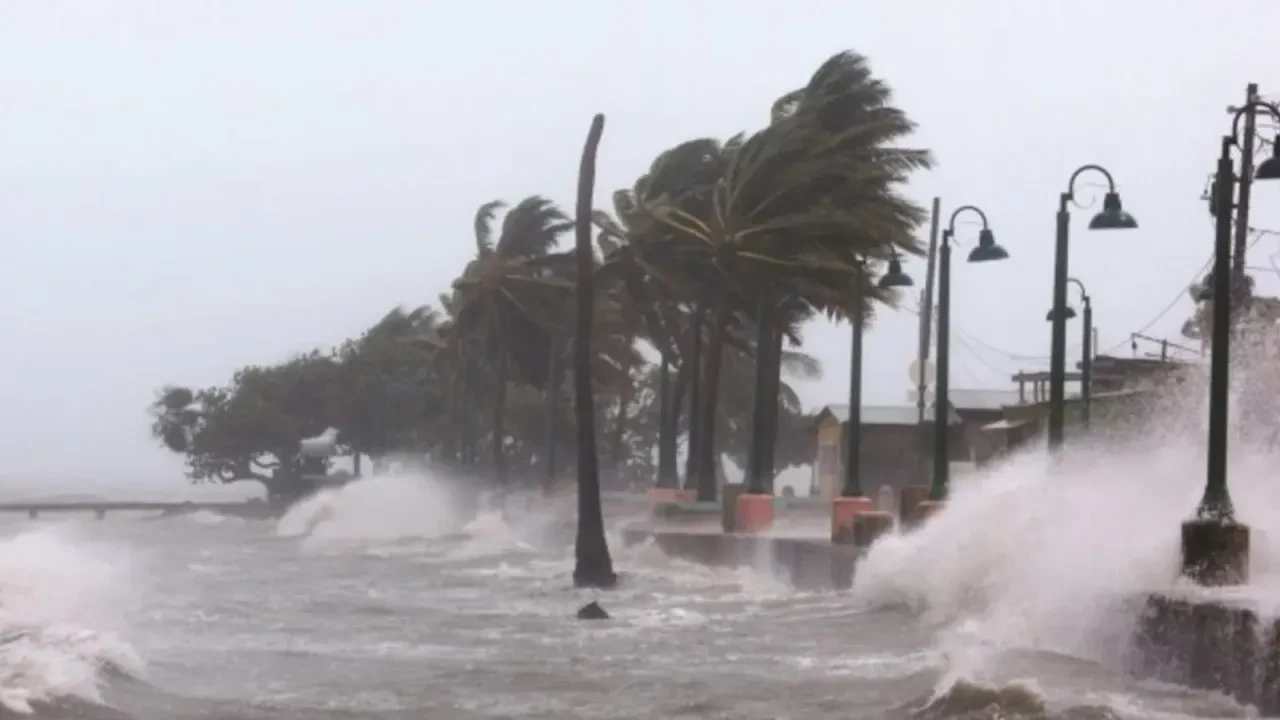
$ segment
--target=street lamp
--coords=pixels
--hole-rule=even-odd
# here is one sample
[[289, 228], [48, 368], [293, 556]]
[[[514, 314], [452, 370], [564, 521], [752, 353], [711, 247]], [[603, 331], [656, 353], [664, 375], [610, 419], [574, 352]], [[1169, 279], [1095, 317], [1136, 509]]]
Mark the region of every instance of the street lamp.
[[[860, 452], [862, 357], [863, 336], [865, 309], [865, 264], [862, 271], [856, 274], [854, 289], [854, 305], [852, 317], [849, 405], [849, 416], [845, 432], [845, 449], [844, 480], [840, 497], [853, 498], [865, 497], [860, 483]], [[900, 259], [895, 254], [890, 261], [887, 272], [877, 283], [881, 290], [913, 286], [913, 280], [903, 272]]]
[[[861, 485], [861, 396], [863, 337], [866, 302], [865, 286], [867, 267], [864, 262], [855, 275], [853, 289], [853, 305], [851, 313], [851, 349], [849, 403], [849, 416], [844, 429], [844, 478], [840, 496], [832, 500], [832, 542], [839, 544], [848, 544], [857, 542], [853, 528], [857, 513], [874, 509], [874, 503], [864, 495]], [[913, 286], [913, 280], [903, 272], [900, 259], [895, 253], [890, 259], [887, 271], [876, 283], [881, 290]]]
[[[1082, 282], [1076, 278], [1070, 277], [1067, 282], [1077, 286], [1080, 290], [1084, 315], [1083, 320], [1081, 352], [1081, 388], [1082, 410], [1081, 415], [1082, 425], [1085, 429], [1089, 429], [1091, 410], [1091, 393], [1093, 354], [1092, 343], [1093, 325], [1092, 316], [1091, 299]], [[1076, 315], [1075, 309], [1068, 305], [1064, 308], [1065, 320], [1075, 319]], [[1054, 311], [1050, 310], [1046, 316], [1046, 321], [1052, 321], [1054, 317]]]
[[933, 464], [933, 477], [929, 494], [929, 501], [940, 502], [946, 499], [948, 490], [949, 458], [949, 350], [951, 247], [957, 217], [966, 211], [976, 213], [982, 222], [978, 245], [969, 252], [968, 261], [972, 263], [1003, 260], [1009, 257], [1008, 252], [996, 243], [985, 213], [975, 206], [967, 205], [958, 208], [951, 214], [947, 229], [943, 232], [938, 269], [938, 297], [937, 350]]
[[1063, 441], [1065, 420], [1065, 373], [1068, 266], [1069, 211], [1068, 204], [1074, 201], [1075, 182], [1086, 170], [1100, 172], [1108, 181], [1108, 190], [1105, 196], [1103, 209], [1092, 218], [1088, 227], [1092, 230], [1137, 229], [1137, 221], [1124, 210], [1112, 176], [1109, 171], [1099, 165], [1089, 164], [1078, 168], [1070, 177], [1066, 192], [1060, 194], [1060, 205], [1057, 215], [1053, 294], [1050, 382], [1050, 404], [1048, 422], [1048, 441], [1051, 451], [1060, 447]]
[[[1223, 137], [1214, 188], [1215, 227], [1214, 263], [1211, 276], [1203, 291], [1202, 299], [1212, 300], [1209, 422], [1206, 485], [1195, 519], [1183, 523], [1181, 536], [1183, 573], [1204, 585], [1231, 585], [1243, 583], [1247, 578], [1249, 547], [1249, 529], [1236, 521], [1227, 485], [1228, 424], [1230, 372], [1231, 302], [1241, 300], [1242, 275], [1233, 285], [1231, 268], [1234, 174], [1231, 148], [1239, 145], [1239, 122], [1244, 112], [1264, 108], [1280, 121], [1280, 108], [1271, 103], [1254, 100], [1235, 112], [1231, 135]], [[1280, 180], [1280, 156], [1274, 155], [1256, 167], [1253, 179]]]

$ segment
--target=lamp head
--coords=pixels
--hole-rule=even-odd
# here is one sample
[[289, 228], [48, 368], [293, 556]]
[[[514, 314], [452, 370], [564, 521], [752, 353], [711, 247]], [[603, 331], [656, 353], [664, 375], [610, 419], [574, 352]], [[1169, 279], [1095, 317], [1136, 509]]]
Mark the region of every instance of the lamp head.
[[1277, 143], [1273, 143], [1273, 156], [1265, 160], [1255, 169], [1253, 177], [1256, 180], [1275, 180], [1280, 179], [1280, 143], [1280, 137], [1276, 137]]
[[[1064, 307], [1064, 319], [1069, 320], [1073, 319], [1078, 316], [1073, 307], [1069, 305]], [[1046, 321], [1052, 322], [1054, 316], [1054, 312], [1052, 309], [1046, 313]]]
[[969, 253], [969, 262], [981, 262], [1003, 260], [1009, 257], [1008, 252], [1001, 246], [995, 242], [993, 233], [990, 229], [984, 228], [980, 232], [978, 245]]
[[896, 255], [890, 261], [887, 272], [880, 279], [878, 283], [880, 288], [885, 289], [904, 287], [909, 287], [913, 285], [913, 280], [903, 272], [900, 260]]
[[1136, 229], [1138, 225], [1134, 217], [1123, 210], [1121, 200], [1117, 192], [1111, 191], [1106, 194], [1103, 209], [1091, 219], [1088, 227], [1092, 230], [1117, 229]]

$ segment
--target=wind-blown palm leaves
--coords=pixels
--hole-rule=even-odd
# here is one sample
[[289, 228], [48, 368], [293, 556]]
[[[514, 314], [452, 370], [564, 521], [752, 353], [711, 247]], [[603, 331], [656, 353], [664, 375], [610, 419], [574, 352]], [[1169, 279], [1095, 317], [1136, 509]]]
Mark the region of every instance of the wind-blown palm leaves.
[[468, 338], [471, 352], [478, 354], [464, 359], [481, 367], [492, 377], [492, 450], [496, 480], [505, 481], [507, 432], [504, 424], [510, 367], [515, 367], [525, 382], [540, 388], [546, 380], [549, 344], [556, 327], [560, 326], [575, 286], [563, 276], [570, 255], [553, 252], [560, 235], [569, 227], [566, 216], [549, 200], [534, 195], [520, 202], [506, 214], [495, 242], [491, 224], [502, 203], [496, 200], [481, 206], [475, 218], [476, 257], [455, 282], [452, 308], [454, 329], [458, 336]]
[[[846, 319], [855, 306], [852, 289], [860, 276], [870, 301], [892, 301], [869, 280], [892, 255], [920, 252], [912, 234], [924, 213], [899, 191], [910, 172], [930, 166], [929, 153], [901, 146], [914, 127], [861, 56], [841, 52], [822, 64], [805, 85], [774, 101], [767, 127], [725, 139], [697, 138], [663, 151], [630, 187], [614, 192], [611, 212], [593, 211], [594, 244], [562, 250], [558, 244], [571, 221], [550, 199], [534, 195], [509, 207], [497, 200], [479, 206], [468, 234], [475, 253], [436, 308], [395, 309], [363, 334], [329, 353], [314, 353], [277, 366], [244, 368], [226, 387], [194, 392], [169, 387], [153, 408], [153, 432], [165, 445], [186, 456], [192, 477], [225, 479], [263, 470], [295, 450], [299, 439], [331, 426], [339, 430], [339, 450], [358, 456], [408, 451], [471, 470], [490, 470], [497, 482], [532, 476], [539, 465], [551, 475], [550, 449], [571, 449], [582, 422], [602, 423], [606, 459], [602, 482], [622, 482], [628, 471], [656, 466], [661, 484], [677, 485], [676, 455], [681, 428], [687, 428], [688, 463], [684, 482], [712, 500], [721, 450], [768, 473], [791, 460], [776, 456], [773, 438], [802, 424], [798, 401], [779, 375], [796, 357], [783, 344], [799, 345], [799, 326], [819, 314]], [[576, 350], [577, 260], [585, 261], [592, 281], [590, 373], [583, 379], [566, 371]], [[587, 380], [595, 399], [589, 420], [571, 415], [559, 398], [581, 394], [568, 378]], [[742, 385], [746, 367], [754, 367], [754, 391], [720, 398], [725, 373]], [[738, 456], [752, 436], [762, 438], [755, 459]], [[806, 445], [787, 440], [788, 453]]]
[[[850, 291], [856, 274], [869, 272], [865, 258], [886, 260], [895, 252], [920, 252], [912, 232], [923, 218], [923, 210], [896, 191], [912, 170], [929, 167], [929, 153], [893, 146], [914, 127], [901, 111], [889, 105], [889, 89], [872, 76], [863, 57], [843, 52], [824, 63], [806, 86], [776, 102], [771, 125], [743, 140], [736, 138], [722, 145], [706, 140], [687, 143], [661, 156], [636, 193], [646, 213], [672, 230], [670, 254], [697, 268], [708, 288], [709, 329], [698, 444], [699, 498], [714, 499], [715, 418], [725, 331], [735, 312], [745, 312], [754, 299], [760, 308], [773, 308], [784, 293], [825, 311], [848, 316], [854, 306]], [[695, 178], [696, 185], [673, 183], [672, 176]], [[775, 371], [762, 366], [765, 375]]]

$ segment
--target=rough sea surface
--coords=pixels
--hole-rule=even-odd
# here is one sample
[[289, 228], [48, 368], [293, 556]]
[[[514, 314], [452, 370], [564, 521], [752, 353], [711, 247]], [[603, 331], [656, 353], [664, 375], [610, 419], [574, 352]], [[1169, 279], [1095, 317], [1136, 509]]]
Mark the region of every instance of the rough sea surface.
[[[1195, 503], [1196, 483], [1163, 482], [1157, 503], [1149, 480], [1125, 482], [1081, 470], [1075, 482], [1048, 481], [1044, 469], [1025, 464], [957, 489], [948, 510], [920, 532], [885, 539], [862, 565], [854, 591], [799, 594], [773, 578], [770, 568], [711, 569], [668, 558], [653, 547], [612, 545], [623, 587], [605, 594], [572, 589], [572, 500], [513, 515], [468, 512], [440, 478], [378, 477], [314, 497], [278, 521], [245, 521], [199, 513], [184, 517], [0, 517], [0, 717], [33, 712], [39, 717], [164, 719], [489, 718], [605, 719], [1090, 718], [1243, 717], [1247, 711], [1220, 696], [1131, 679], [1119, 671], [1128, 619], [1115, 601], [1176, 576], [1177, 523]], [[1264, 513], [1280, 508], [1273, 482], [1236, 492]], [[596, 597], [615, 617], [609, 622], [576, 621], [575, 608]], [[1269, 550], [1256, 540], [1255, 573], [1266, 584]]]

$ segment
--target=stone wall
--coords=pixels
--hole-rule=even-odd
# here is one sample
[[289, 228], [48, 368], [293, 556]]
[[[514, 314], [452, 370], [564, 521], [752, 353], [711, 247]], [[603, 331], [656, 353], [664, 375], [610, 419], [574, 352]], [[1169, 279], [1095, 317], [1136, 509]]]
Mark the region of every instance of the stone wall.
[[798, 589], [813, 590], [846, 589], [851, 587], [858, 550], [850, 546], [837, 546], [822, 538], [804, 539], [728, 533], [712, 530], [700, 532], [693, 530], [657, 530], [637, 528], [627, 528], [622, 531], [623, 541], [630, 546], [651, 540], [664, 552], [671, 556], [711, 566], [751, 567], [770, 572]]

